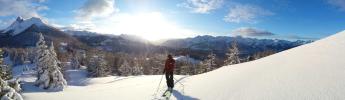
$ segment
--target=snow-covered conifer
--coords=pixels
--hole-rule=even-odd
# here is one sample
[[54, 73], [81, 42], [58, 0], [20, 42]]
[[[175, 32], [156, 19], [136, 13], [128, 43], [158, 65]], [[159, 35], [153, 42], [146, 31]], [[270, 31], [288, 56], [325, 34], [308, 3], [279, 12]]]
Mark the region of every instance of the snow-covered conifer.
[[9, 86], [8, 82], [0, 78], [0, 94], [1, 100], [23, 100], [22, 96], [13, 88]]
[[3, 55], [4, 53], [2, 49], [0, 49], [0, 78], [5, 79], [3, 80], [8, 80], [12, 78], [11, 71], [11, 67], [5, 64], [4, 61], [4, 56]]
[[215, 56], [217, 56], [213, 53], [212, 53], [208, 55], [206, 60], [204, 60], [201, 64], [201, 65], [203, 68], [205, 72], [211, 71], [211, 70], [215, 69], [216, 65], [215, 60], [216, 60]]
[[134, 64], [132, 72], [133, 75], [143, 75], [143, 68], [139, 63], [139, 61], [136, 57], [134, 60]]
[[124, 76], [128, 76], [132, 74], [131, 71], [132, 73], [132, 69], [127, 61], [128, 60], [124, 60], [122, 64], [119, 68], [120, 74]]
[[39, 36], [39, 40], [37, 43], [37, 56], [35, 62], [37, 69], [37, 79], [35, 83], [35, 84], [41, 88], [46, 89], [51, 89], [59, 91], [64, 89], [64, 88], [67, 84], [66, 80], [63, 77], [63, 75], [60, 70], [59, 63], [60, 63], [56, 57], [56, 54], [52, 44], [49, 48], [45, 43], [44, 38], [42, 34], [40, 32]]
[[71, 67], [75, 69], [76, 69], [80, 68], [80, 64], [78, 58], [76, 57], [72, 57], [71, 60]]
[[224, 61], [224, 65], [229, 65], [236, 64], [240, 63], [239, 52], [236, 42], [233, 42], [231, 48], [229, 48], [229, 50], [227, 54], [225, 55], [227, 55], [227, 59]]
[[90, 76], [95, 77], [102, 77], [106, 76], [110, 74], [110, 71], [107, 61], [105, 60], [103, 55], [98, 55], [100, 56], [95, 56], [91, 57], [88, 65], [88, 71], [90, 72]]
[[21, 91], [20, 84], [19, 85], [19, 81], [17, 78], [12, 84], [13, 87], [12, 87], [9, 86], [9, 82], [4, 80], [7, 80], [11, 78], [10, 72], [8, 69], [7, 71], [8, 67], [8, 66], [3, 63], [3, 52], [1, 48], [0, 51], [0, 67], [1, 65], [0, 72], [0, 96], [1, 100], [23, 100], [22, 96], [17, 92], [19, 92]]

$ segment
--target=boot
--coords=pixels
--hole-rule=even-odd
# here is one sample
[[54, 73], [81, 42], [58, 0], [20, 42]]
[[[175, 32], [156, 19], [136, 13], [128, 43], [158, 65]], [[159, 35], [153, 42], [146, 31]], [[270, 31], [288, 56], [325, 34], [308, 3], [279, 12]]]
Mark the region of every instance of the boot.
[[168, 91], [172, 92], [173, 89], [170, 87], [169, 86]]

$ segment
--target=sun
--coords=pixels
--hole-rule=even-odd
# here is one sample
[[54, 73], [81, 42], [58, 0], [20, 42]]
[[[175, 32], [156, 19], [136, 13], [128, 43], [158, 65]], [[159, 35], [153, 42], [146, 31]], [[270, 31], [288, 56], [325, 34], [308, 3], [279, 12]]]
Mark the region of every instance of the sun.
[[[145, 13], [125, 14], [119, 14], [116, 16], [112, 17], [110, 21], [112, 23], [101, 26], [102, 27], [101, 31], [108, 31], [112, 33], [123, 34], [127, 34], [139, 36], [150, 41], [155, 41], [164, 39], [179, 38], [190, 36], [194, 34], [194, 32], [190, 30], [182, 28], [171, 19], [167, 19], [162, 13], [158, 12], [148, 12], [150, 13]], [[106, 23], [110, 23], [108, 22], [103, 22]]]
[[161, 13], [145, 13], [141, 14], [133, 15], [132, 17], [125, 21], [127, 25], [124, 27], [129, 28], [131, 28], [126, 31], [130, 31], [129, 34], [131, 34], [136, 35], [151, 41], [167, 38], [169, 38], [169, 35], [165, 34], [170, 30], [172, 30], [173, 27], [175, 27], [174, 25], [166, 20]]
[[124, 25], [123, 27], [127, 33], [134, 35], [136, 35], [151, 41], [154, 41], [162, 39], [165, 39], [177, 37], [179, 36], [174, 36], [174, 34], [178, 34], [176, 33], [182, 29], [176, 28], [179, 27], [175, 24], [169, 21], [160, 13], [156, 12], [151, 12], [153, 13], [141, 13], [130, 16], [124, 19], [122, 25]]

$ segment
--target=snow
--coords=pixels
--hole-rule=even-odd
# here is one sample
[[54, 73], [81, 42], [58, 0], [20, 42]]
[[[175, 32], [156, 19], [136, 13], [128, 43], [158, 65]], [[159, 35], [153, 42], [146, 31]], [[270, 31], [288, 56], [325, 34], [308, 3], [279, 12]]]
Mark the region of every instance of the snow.
[[8, 56], [4, 58], [4, 63], [8, 65], [13, 65], [13, 63], [10, 58], [9, 56]]
[[65, 42], [61, 42], [60, 45], [63, 46], [67, 46], [69, 44]]
[[187, 88], [186, 94], [206, 100], [211, 99], [215, 100], [219, 99], [236, 100], [340, 100], [345, 99], [345, 76], [345, 63], [343, 59], [338, 59], [345, 56], [345, 45], [345, 30], [343, 32], [319, 41], [295, 48], [261, 59], [247, 63], [223, 67], [217, 70], [204, 74], [191, 77], [186, 80], [185, 84]]
[[69, 77], [67, 79], [68, 85], [77, 86], [83, 86], [87, 85], [86, 82], [87, 80], [88, 82], [87, 75], [87, 71], [85, 70], [67, 70], [66, 73], [68, 76], [65, 77]]
[[[115, 100], [113, 99], [120, 100], [149, 100], [154, 98], [153, 94], [158, 84], [159, 79], [160, 81], [160, 76], [134, 76], [136, 77], [131, 76], [133, 77], [128, 77], [124, 78], [112, 77], [96, 78], [93, 80], [89, 80], [94, 82], [98, 82], [100, 83], [96, 83], [85, 86], [70, 86], [67, 88], [62, 92], [25, 92], [24, 90], [23, 96], [24, 94], [24, 99], [29, 100], [69, 100], [77, 99], [84, 100], [95, 100], [99, 99], [106, 100]], [[158, 92], [162, 92], [156, 95], [162, 95], [160, 94], [165, 91], [160, 91]], [[164, 85], [163, 80], [161, 85]]]
[[[345, 31], [321, 40], [285, 51], [257, 60], [245, 63], [227, 66], [218, 69], [207, 73], [191, 76], [176, 76], [177, 81], [171, 99], [174, 100], [192, 100], [196, 99], [207, 100], [345, 100], [345, 62], [343, 58], [345, 55]], [[139, 76], [119, 77], [115, 76], [99, 78], [90, 78], [88, 82], [93, 84], [87, 84], [84, 86], [73, 86], [71, 85], [62, 92], [26, 91], [24, 86], [24, 99], [31, 100], [74, 100], [72, 99], [89, 100], [101, 99], [104, 100], [151, 100], [159, 97], [166, 88], [165, 79], [163, 78], [159, 91], [156, 98], [154, 94], [162, 75], [153, 75], [151, 76]]]
[[13, 36], [14, 36], [22, 32], [34, 24], [37, 26], [42, 26], [46, 25], [40, 18], [34, 17], [28, 19], [24, 19], [20, 17], [18, 17], [8, 28], [4, 29], [5, 34], [7, 32], [8, 32], [12, 31], [13, 32], [9, 34]]
[[34, 74], [37, 72], [35, 71], [36, 67], [35, 64], [26, 64], [22, 65], [14, 66], [12, 70], [13, 77], [16, 77], [14, 78], [19, 77], [23, 77], [23, 75], [29, 75]]

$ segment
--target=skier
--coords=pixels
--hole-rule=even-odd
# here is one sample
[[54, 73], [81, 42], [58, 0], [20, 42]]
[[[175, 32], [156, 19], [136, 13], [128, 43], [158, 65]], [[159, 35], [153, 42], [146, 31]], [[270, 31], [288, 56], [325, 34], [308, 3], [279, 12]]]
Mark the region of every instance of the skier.
[[165, 67], [163, 71], [163, 75], [165, 73], [167, 85], [168, 87], [168, 91], [172, 92], [172, 89], [174, 86], [173, 73], [175, 65], [175, 61], [170, 54], [169, 54], [167, 59], [165, 63]]

